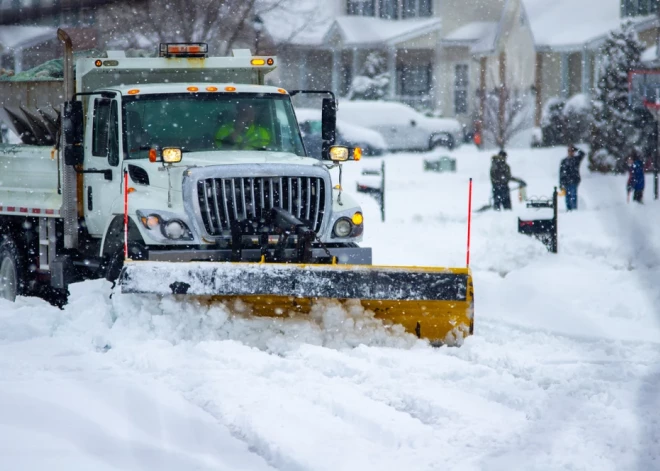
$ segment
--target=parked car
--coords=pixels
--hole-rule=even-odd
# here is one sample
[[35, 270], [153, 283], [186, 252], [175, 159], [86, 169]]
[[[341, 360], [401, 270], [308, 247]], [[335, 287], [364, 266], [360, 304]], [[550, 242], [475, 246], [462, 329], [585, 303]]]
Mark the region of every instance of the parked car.
[[463, 128], [457, 120], [452, 118], [438, 118], [425, 116], [409, 106], [401, 103], [376, 101], [342, 101], [339, 106], [338, 117], [343, 121], [354, 124], [358, 124], [379, 132], [384, 136], [389, 150], [394, 151], [425, 151], [440, 147], [451, 149], [459, 146], [463, 140]]
[[[337, 119], [336, 134], [336, 143], [352, 147], [361, 147], [364, 157], [379, 156], [386, 152], [387, 146], [385, 139], [381, 134], [374, 130]], [[301, 131], [305, 147], [309, 155], [315, 157], [320, 158], [321, 152], [321, 113], [318, 109], [300, 108], [296, 108], [295, 111]]]

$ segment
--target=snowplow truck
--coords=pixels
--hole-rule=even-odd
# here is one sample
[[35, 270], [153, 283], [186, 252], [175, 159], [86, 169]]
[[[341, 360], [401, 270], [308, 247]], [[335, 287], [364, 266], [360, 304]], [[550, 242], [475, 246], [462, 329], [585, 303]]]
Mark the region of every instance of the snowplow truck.
[[[98, 57], [74, 58], [70, 37], [62, 29], [57, 32], [63, 45], [62, 78], [22, 77], [0, 80], [0, 118], [23, 142], [0, 145], [0, 296], [13, 301], [19, 295], [39, 296], [59, 306], [65, 306], [70, 284], [104, 277], [119, 284], [122, 293], [154, 293], [164, 296], [196, 296], [219, 303], [240, 299], [253, 308], [251, 316], [304, 315], [318, 299], [357, 300], [385, 323], [402, 325], [408, 331], [435, 344], [458, 344], [473, 331], [473, 288], [468, 268], [373, 266], [371, 248], [360, 247], [365, 219], [357, 202], [332, 181], [330, 170], [360, 157], [360, 150], [335, 143], [336, 99], [330, 91], [289, 91], [265, 84], [265, 76], [277, 67], [277, 57], [251, 55], [249, 50], [234, 50], [231, 57], [209, 57], [206, 44], [160, 44], [158, 57], [128, 58], [122, 51], [109, 51]], [[323, 155], [309, 156], [304, 147], [290, 97], [306, 92], [322, 95]]]

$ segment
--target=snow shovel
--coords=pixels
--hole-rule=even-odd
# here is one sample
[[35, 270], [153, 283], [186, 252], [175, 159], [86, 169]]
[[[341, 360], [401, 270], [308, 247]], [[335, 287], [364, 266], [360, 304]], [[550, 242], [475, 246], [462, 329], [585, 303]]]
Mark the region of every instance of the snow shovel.
[[[511, 181], [518, 183], [517, 187], [510, 189], [510, 192], [519, 191], [519, 201], [527, 201], [526, 190], [527, 183], [523, 180], [512, 176]], [[488, 209], [492, 209], [493, 205], [493, 199], [489, 197], [489, 203], [479, 208], [474, 211], [475, 213], [479, 213], [487, 211]]]

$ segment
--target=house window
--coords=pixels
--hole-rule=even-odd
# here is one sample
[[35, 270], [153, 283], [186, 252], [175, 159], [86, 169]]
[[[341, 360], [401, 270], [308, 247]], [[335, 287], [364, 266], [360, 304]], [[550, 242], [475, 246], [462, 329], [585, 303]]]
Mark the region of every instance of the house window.
[[622, 16], [627, 17], [653, 15], [657, 14], [660, 0], [621, 0], [621, 8]]
[[425, 64], [423, 65], [411, 65], [398, 69], [399, 83], [399, 89], [401, 94], [405, 96], [421, 96], [426, 95], [430, 92], [431, 86], [431, 64]]
[[386, 19], [428, 17], [432, 16], [432, 6], [433, 0], [347, 0], [346, 6], [347, 15], [375, 16]]
[[432, 0], [402, 0], [402, 14], [403, 18], [427, 17], [432, 16]]
[[469, 69], [467, 64], [457, 64], [455, 67], [454, 94], [454, 115], [465, 114], [468, 112], [468, 100], [469, 78]]
[[398, 0], [379, 0], [379, 11], [378, 13], [381, 18], [390, 19], [396, 19], [399, 15]]
[[375, 16], [375, 0], [347, 0], [347, 15], [368, 16]]

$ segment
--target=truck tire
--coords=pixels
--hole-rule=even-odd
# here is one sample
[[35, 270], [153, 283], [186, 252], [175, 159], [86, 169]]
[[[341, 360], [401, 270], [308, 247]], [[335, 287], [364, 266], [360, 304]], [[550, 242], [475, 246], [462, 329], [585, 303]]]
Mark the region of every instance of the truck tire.
[[26, 277], [25, 264], [15, 243], [9, 236], [0, 236], [0, 298], [14, 302], [17, 296], [24, 294]]

